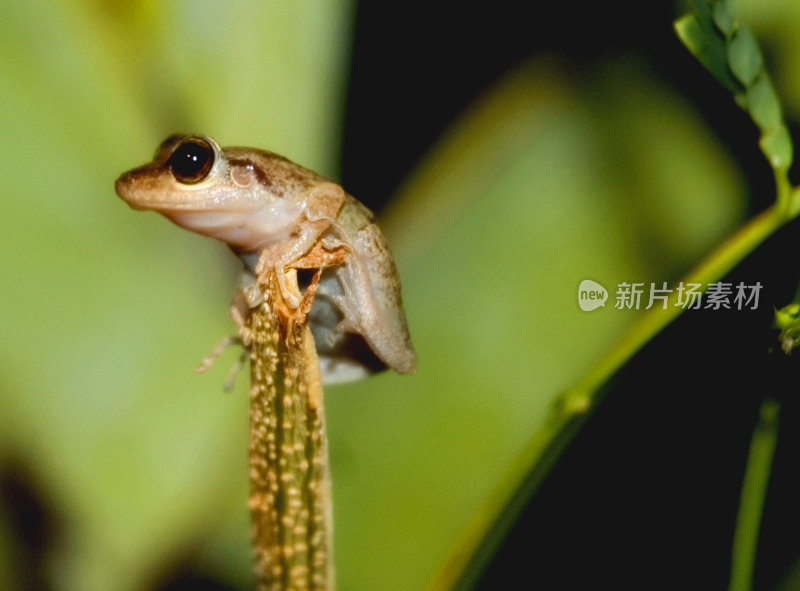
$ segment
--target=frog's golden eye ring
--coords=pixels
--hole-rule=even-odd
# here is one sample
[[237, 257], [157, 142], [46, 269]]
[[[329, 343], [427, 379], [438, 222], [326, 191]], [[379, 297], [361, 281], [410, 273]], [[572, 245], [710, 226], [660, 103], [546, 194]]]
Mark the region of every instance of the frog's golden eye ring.
[[179, 144], [167, 161], [170, 170], [175, 179], [182, 184], [196, 184], [206, 179], [214, 164], [215, 158], [215, 151], [211, 144], [202, 138], [192, 137]]

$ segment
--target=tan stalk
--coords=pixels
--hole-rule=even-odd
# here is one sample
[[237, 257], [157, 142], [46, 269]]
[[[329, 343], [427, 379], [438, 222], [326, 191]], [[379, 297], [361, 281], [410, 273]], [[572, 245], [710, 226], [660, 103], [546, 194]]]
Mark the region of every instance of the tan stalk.
[[[330, 591], [334, 589], [331, 549], [331, 497], [321, 381], [313, 337], [306, 321], [307, 305], [293, 311], [285, 305], [274, 273], [270, 273], [262, 287], [265, 302], [252, 310], [249, 320], [251, 339], [249, 348], [251, 364], [249, 469], [254, 573], [257, 591]], [[298, 293], [296, 271], [292, 269], [286, 272], [286, 283], [293, 292]]]

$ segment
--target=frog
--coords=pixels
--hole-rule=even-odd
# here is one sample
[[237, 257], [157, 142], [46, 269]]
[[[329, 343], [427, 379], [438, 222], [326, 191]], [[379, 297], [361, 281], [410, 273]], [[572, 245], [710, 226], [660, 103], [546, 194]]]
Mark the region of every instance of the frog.
[[[133, 209], [156, 211], [184, 229], [222, 241], [242, 260], [243, 273], [229, 313], [239, 327], [240, 341], [246, 346], [249, 338], [246, 322], [249, 310], [263, 302], [262, 286], [268, 273], [275, 273], [283, 300], [290, 310], [305, 309], [315, 344], [323, 383], [349, 382], [390, 368], [403, 375], [416, 371], [416, 359], [403, 306], [400, 279], [389, 246], [371, 211], [336, 183], [271, 151], [246, 147], [223, 147], [212, 137], [199, 134], [173, 134], [160, 144], [152, 161], [122, 174], [115, 182], [116, 193]], [[294, 289], [286, 280], [288, 270], [296, 270], [297, 283]]]

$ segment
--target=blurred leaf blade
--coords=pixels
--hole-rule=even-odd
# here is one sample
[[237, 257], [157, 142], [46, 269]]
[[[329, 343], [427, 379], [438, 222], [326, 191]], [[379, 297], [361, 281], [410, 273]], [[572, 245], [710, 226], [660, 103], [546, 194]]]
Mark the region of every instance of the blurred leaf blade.
[[224, 533], [220, 546], [238, 562], [218, 559], [219, 568], [244, 588], [250, 583], [246, 498], [247, 396], [243, 378], [233, 397], [220, 392], [231, 353], [206, 377], [193, 376], [192, 368], [231, 327], [225, 313], [235, 282], [237, 262], [218, 244], [181, 232], [159, 217], [133, 213], [114, 194], [113, 181], [121, 172], [148, 160], [161, 139], [176, 131], [212, 132], [224, 143], [249, 143], [284, 151], [327, 173], [334, 169], [352, 7], [350, 2], [333, 0], [321, 6], [240, 1], [224, 4], [166, 3], [34, 2], [2, 2], [0, 37], [1, 156], [7, 168], [0, 179], [4, 287], [0, 296], [7, 339], [1, 344], [4, 369], [0, 423], [5, 443], [0, 462], [15, 460], [29, 465], [68, 524], [50, 561], [49, 576], [60, 589], [138, 589], [176, 557]]

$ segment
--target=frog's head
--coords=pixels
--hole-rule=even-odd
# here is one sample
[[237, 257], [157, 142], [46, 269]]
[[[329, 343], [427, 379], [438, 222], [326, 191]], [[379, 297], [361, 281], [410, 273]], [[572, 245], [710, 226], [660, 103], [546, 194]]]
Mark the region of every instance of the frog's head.
[[173, 135], [166, 139], [159, 147], [152, 162], [125, 173], [116, 181], [116, 192], [135, 209], [150, 209], [164, 213], [173, 210], [193, 210], [206, 209], [212, 206], [214, 198], [225, 189], [228, 164], [218, 143], [210, 137], [197, 135]]
[[225, 150], [212, 138], [204, 135], [172, 135], [160, 145], [152, 162], [127, 172], [118, 178], [115, 185], [116, 192], [134, 209], [157, 211], [182, 227], [201, 234], [217, 238], [231, 245], [235, 250], [248, 251], [262, 247], [266, 243], [283, 238], [294, 229], [302, 209], [300, 205], [277, 194], [272, 186], [264, 182], [264, 174], [252, 161], [229, 157]]

